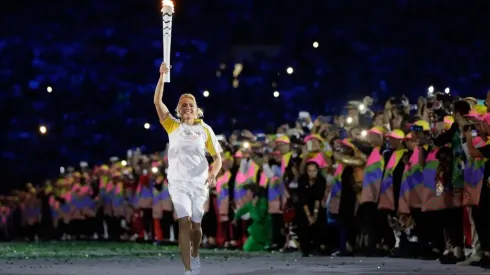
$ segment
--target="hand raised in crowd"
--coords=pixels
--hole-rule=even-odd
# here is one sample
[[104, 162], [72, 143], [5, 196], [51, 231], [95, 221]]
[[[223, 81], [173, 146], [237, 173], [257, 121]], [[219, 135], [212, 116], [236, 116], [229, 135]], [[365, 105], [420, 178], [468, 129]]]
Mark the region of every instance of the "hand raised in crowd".
[[167, 63], [162, 63], [160, 67], [160, 71], [159, 69], [161, 75], [168, 74], [169, 71], [171, 67], [170, 68], [165, 64]]
[[418, 110], [421, 110], [423, 106], [425, 106], [427, 102], [427, 101], [424, 97], [420, 96], [417, 101], [417, 104]]
[[310, 216], [309, 215], [308, 220], [310, 226], [314, 224], [316, 222], [317, 218], [316, 216]]
[[326, 131], [328, 134], [330, 131], [330, 125], [327, 123], [322, 123], [319, 128], [319, 132], [322, 133], [320, 132]]
[[437, 122], [434, 126], [435, 129], [438, 133], [443, 131], [445, 130], [445, 126], [444, 122]]
[[241, 135], [249, 139], [253, 140], [255, 136], [253, 134], [250, 130], [243, 130], [241, 133]]
[[287, 132], [289, 128], [290, 127], [286, 124], [284, 124], [278, 127], [276, 132], [279, 134], [287, 134]]
[[322, 124], [320, 117], [321, 118], [320, 116], [318, 117], [314, 120], [313, 125], [315, 127], [320, 127]]
[[324, 148], [321, 148], [321, 144], [316, 142], [314, 142], [312, 146], [313, 151], [316, 152], [321, 152], [323, 151], [322, 149]]
[[309, 152], [306, 145], [303, 145], [302, 148], [302, 156], [304, 157], [308, 156]]

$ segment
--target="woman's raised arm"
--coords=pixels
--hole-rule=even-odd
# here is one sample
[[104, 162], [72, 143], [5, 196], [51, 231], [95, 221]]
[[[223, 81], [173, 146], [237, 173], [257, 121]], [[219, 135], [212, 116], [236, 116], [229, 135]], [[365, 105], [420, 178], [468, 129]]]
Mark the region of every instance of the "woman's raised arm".
[[162, 100], [163, 96], [164, 86], [164, 76], [167, 72], [168, 74], [169, 69], [165, 63], [162, 63], [162, 64], [160, 68], [160, 77], [157, 85], [155, 91], [154, 98], [154, 102], [157, 113], [160, 121], [164, 121], [165, 119], [169, 114], [169, 110]]

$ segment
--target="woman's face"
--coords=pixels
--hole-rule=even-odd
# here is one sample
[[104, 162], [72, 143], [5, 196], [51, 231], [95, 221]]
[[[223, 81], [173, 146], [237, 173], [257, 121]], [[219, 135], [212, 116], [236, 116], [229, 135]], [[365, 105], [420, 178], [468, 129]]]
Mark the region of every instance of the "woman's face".
[[409, 139], [405, 141], [405, 143], [408, 149], [410, 150], [414, 150], [415, 146], [416, 148], [416, 143], [414, 139]]
[[309, 164], [307, 167], [307, 172], [309, 179], [316, 179], [316, 178], [318, 174], [318, 170], [317, 166], [313, 164]]
[[285, 154], [290, 151], [290, 144], [285, 143], [281, 142], [278, 142], [277, 145], [277, 149], [282, 153], [280, 154]]
[[197, 117], [197, 107], [195, 101], [190, 98], [186, 97], [184, 97], [184, 98], [180, 100], [178, 108], [180, 117], [185, 120], [189, 120], [196, 119]]

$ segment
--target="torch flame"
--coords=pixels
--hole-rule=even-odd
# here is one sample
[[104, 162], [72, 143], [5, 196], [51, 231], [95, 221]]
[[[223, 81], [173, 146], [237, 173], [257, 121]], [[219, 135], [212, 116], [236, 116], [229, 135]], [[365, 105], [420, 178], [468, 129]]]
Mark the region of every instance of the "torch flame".
[[174, 12], [174, 5], [172, 1], [170, 0], [162, 0], [162, 11], [163, 13], [163, 8], [166, 6], [168, 6], [172, 8], [172, 12]]

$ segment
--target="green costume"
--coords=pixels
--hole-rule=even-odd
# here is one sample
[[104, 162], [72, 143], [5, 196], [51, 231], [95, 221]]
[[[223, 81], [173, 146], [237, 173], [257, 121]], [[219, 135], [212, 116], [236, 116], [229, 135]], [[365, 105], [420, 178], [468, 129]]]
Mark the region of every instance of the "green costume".
[[265, 198], [259, 198], [254, 206], [254, 201], [249, 202], [247, 203], [235, 213], [234, 219], [238, 221], [244, 214], [250, 213], [251, 218], [253, 222], [248, 228], [249, 237], [247, 239], [243, 247], [244, 252], [258, 251], [262, 251], [266, 249], [270, 244], [270, 235], [271, 223], [270, 216], [268, 212], [268, 200]]

